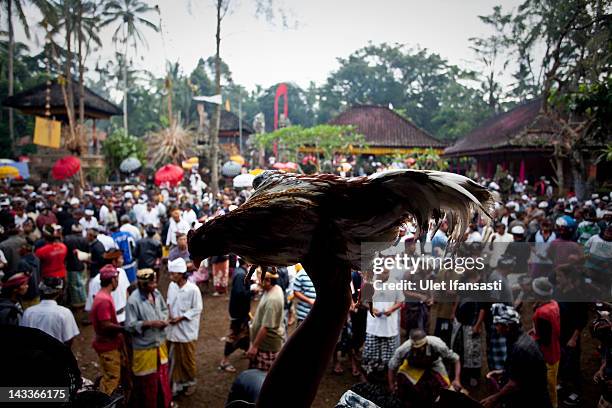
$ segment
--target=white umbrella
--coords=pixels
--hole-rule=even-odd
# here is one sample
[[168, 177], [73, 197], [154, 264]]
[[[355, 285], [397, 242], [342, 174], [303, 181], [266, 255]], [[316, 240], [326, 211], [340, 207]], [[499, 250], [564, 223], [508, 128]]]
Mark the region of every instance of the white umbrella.
[[241, 174], [233, 178], [233, 186], [236, 188], [241, 188], [252, 187], [255, 176], [251, 174], [245, 173], [247, 174]]
[[125, 173], [130, 173], [135, 171], [141, 167], [141, 163], [140, 162], [137, 158], [133, 157], [130, 157], [123, 160], [120, 165], [120, 170]]
[[242, 166], [238, 163], [231, 161], [227, 161], [222, 167], [221, 171], [224, 177], [233, 177], [239, 175], [241, 171]]

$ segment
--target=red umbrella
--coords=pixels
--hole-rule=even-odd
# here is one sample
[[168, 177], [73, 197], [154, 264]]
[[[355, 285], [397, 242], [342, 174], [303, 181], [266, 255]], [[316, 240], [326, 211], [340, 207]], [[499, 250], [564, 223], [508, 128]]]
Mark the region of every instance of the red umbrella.
[[176, 185], [182, 181], [184, 173], [183, 169], [179, 166], [171, 164], [167, 164], [162, 167], [155, 173], [154, 180], [155, 184], [159, 186], [163, 183], [168, 183], [171, 185]]
[[57, 161], [52, 168], [52, 177], [57, 180], [64, 180], [73, 176], [80, 170], [81, 164], [79, 158], [72, 156], [65, 156]]

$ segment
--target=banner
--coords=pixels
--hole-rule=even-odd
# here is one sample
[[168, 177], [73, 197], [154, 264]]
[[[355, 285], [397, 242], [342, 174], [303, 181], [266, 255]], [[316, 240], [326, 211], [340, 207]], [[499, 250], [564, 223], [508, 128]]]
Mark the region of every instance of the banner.
[[61, 136], [61, 122], [54, 120], [41, 117], [36, 117], [33, 144], [55, 148], [60, 148]]

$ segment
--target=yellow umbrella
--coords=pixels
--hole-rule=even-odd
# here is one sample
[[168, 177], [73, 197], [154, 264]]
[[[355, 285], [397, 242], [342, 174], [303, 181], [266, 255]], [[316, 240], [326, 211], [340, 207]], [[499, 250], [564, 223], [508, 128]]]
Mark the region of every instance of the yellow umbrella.
[[233, 155], [229, 157], [230, 161], [233, 161], [240, 164], [240, 165], [244, 165], [245, 161], [245, 160], [242, 156], [238, 155]]
[[15, 178], [19, 176], [19, 172], [18, 169], [12, 166], [1, 166], [0, 169], [0, 178]]
[[193, 164], [199, 164], [199, 158], [197, 157], [192, 157], [185, 161], [188, 163]]
[[254, 169], [253, 169], [249, 171], [249, 174], [256, 176], [262, 173], [265, 170], [258, 168]]
[[188, 170], [192, 170], [190, 169], [199, 163], [191, 163], [188, 161], [182, 161], [182, 163], [181, 164], [183, 169]]

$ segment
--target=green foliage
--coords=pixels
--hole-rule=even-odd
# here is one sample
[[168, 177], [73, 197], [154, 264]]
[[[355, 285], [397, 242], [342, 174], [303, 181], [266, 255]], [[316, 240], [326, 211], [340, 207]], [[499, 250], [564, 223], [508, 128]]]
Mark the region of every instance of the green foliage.
[[320, 113], [319, 120], [326, 121], [351, 105], [360, 104], [370, 104], [386, 106], [390, 103], [418, 126], [439, 138], [451, 140], [478, 124], [489, 113], [480, 93], [464, 84], [475, 79], [473, 74], [450, 64], [440, 56], [425, 49], [410, 49], [398, 44], [382, 44], [380, 45], [369, 45], [355, 52], [348, 57], [339, 59], [340, 68], [330, 75], [320, 92]]
[[107, 173], [110, 174], [113, 172], [118, 171], [120, 165], [123, 160], [129, 157], [137, 157], [143, 165], [146, 163], [146, 144], [142, 139], [129, 135], [126, 138], [123, 129], [116, 129], [102, 144], [102, 150], [107, 162]]
[[280, 157], [280, 161], [290, 160], [297, 161], [300, 149], [307, 146], [315, 148], [322, 156], [324, 160], [330, 160], [337, 151], [345, 151], [353, 147], [365, 147], [365, 140], [364, 136], [356, 132], [354, 126], [344, 126], [322, 125], [306, 128], [298, 125], [284, 128], [268, 133], [258, 134], [255, 139], [257, 144], [261, 147], [269, 149], [277, 142], [281, 151]]

